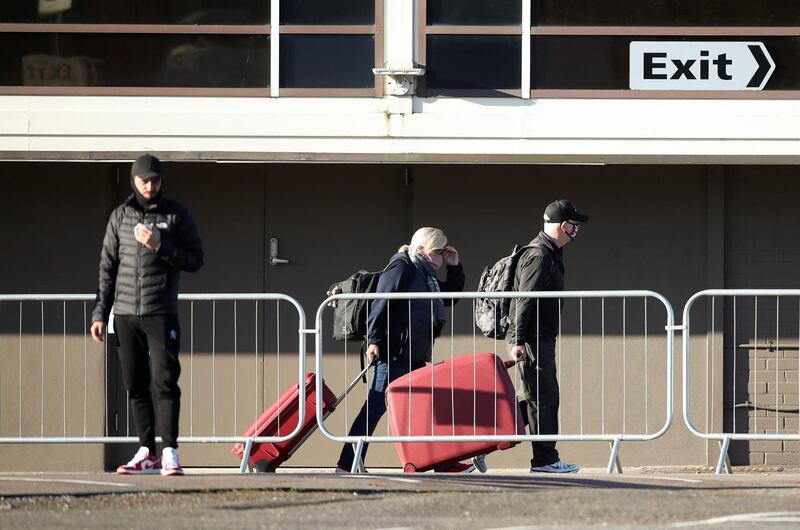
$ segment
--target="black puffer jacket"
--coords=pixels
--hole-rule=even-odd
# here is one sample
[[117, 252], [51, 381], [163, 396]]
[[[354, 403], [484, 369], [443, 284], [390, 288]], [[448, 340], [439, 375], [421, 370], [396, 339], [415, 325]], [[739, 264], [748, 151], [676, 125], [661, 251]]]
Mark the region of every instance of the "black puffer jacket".
[[[107, 226], [102, 248], [99, 271], [99, 285], [92, 320], [107, 322], [112, 305], [116, 314], [145, 316], [178, 313], [179, 274], [181, 270], [195, 272], [203, 266], [202, 242], [195, 223], [188, 209], [170, 198], [162, 197], [157, 204], [143, 208], [132, 195], [112, 212]], [[160, 230], [161, 241], [158, 251], [154, 252], [137, 242], [134, 236], [134, 227], [139, 223], [151, 223]]]

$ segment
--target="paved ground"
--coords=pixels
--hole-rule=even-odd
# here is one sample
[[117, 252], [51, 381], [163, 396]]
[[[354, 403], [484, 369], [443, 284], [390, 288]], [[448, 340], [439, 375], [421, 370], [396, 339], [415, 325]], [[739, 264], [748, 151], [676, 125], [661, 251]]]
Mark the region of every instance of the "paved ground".
[[106, 528], [110, 526], [146, 528], [344, 528], [592, 528], [596, 527], [731, 528], [800, 528], [800, 471], [740, 472], [720, 477], [712, 474], [639, 469], [620, 475], [607, 475], [597, 470], [568, 476], [532, 475], [520, 471], [491, 471], [485, 475], [401, 474], [381, 472], [358, 476], [337, 476], [328, 471], [288, 470], [274, 474], [240, 476], [229, 472], [192, 470], [187, 476], [166, 478], [158, 476], [123, 477], [109, 474], [0, 474], [0, 528], [32, 528], [56, 526], [71, 528]]

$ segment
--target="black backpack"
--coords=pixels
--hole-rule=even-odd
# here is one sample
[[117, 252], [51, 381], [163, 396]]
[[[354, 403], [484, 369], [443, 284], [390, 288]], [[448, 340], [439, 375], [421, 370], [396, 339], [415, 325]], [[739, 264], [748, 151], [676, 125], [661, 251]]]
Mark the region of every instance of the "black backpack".
[[[493, 298], [487, 297], [476, 300], [475, 311], [475, 322], [484, 335], [491, 338], [505, 339], [509, 326], [509, 316], [510, 298]], [[517, 263], [521, 254], [533, 246], [515, 246], [510, 255], [502, 258], [491, 267], [486, 267], [481, 274], [477, 291], [486, 293], [512, 291]]]
[[[367, 331], [367, 315], [368, 303], [374, 302], [370, 300], [339, 300], [336, 305], [334, 311], [333, 338], [337, 340], [366, 340]], [[357, 271], [344, 280], [333, 284], [329, 287], [329, 291], [337, 290], [340, 294], [364, 294], [377, 292], [377, 287], [380, 275], [394, 262], [390, 262], [384, 270], [373, 272], [362, 270]], [[407, 277], [407, 268], [403, 275]]]
[[[333, 336], [335, 340], [365, 340], [367, 332], [367, 300], [339, 300], [334, 310]], [[342, 294], [353, 294], [372, 293], [376, 292], [379, 279], [382, 271], [372, 272], [360, 270], [343, 280], [330, 286], [329, 291], [337, 291]]]

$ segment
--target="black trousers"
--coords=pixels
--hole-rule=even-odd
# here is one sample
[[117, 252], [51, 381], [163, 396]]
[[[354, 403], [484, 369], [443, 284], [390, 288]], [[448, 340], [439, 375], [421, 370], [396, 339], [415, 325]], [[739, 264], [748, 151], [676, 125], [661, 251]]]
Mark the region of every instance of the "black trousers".
[[[177, 443], [181, 392], [178, 383], [181, 369], [178, 357], [180, 346], [180, 329], [177, 315], [161, 315], [140, 317], [127, 315], [116, 315], [114, 324], [124, 384], [129, 393], [128, 397], [141, 446], [147, 447], [155, 455], [155, 418], [165, 447], [177, 447]], [[157, 415], [154, 406], [154, 400], [151, 391], [151, 382], [155, 393], [155, 400], [157, 404]]]
[[[555, 358], [555, 338], [539, 337], [538, 344], [534, 342], [530, 345], [533, 358], [527, 355], [522, 365], [523, 395], [520, 404], [523, 419], [531, 434], [558, 434], [558, 413], [560, 402], [560, 397]], [[559, 454], [555, 447], [556, 441], [532, 442], [533, 458], [530, 464], [535, 467], [552, 464], [559, 460]]]

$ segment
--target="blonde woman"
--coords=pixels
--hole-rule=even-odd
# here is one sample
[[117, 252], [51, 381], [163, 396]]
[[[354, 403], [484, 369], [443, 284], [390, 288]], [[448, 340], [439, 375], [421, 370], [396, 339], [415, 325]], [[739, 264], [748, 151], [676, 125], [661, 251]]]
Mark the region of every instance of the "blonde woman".
[[[350, 436], [371, 435], [380, 419], [386, 411], [384, 392], [390, 382], [431, 361], [433, 341], [441, 332], [445, 323], [445, 305], [450, 305], [452, 300], [435, 299], [432, 305], [431, 300], [377, 300], [371, 305], [368, 316], [367, 355], [370, 361], [377, 359], [367, 399], [348, 432]], [[457, 292], [463, 290], [465, 278], [457, 249], [448, 245], [443, 230], [424, 226], [415, 232], [409, 244], [401, 246], [380, 276], [377, 288], [377, 293], [408, 292]], [[337, 466], [337, 473], [350, 472], [354, 458], [352, 444], [344, 445]], [[446, 280], [438, 279], [437, 274], [443, 267], [446, 271]], [[365, 456], [367, 448], [365, 443], [363, 451]]]

